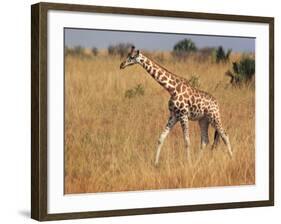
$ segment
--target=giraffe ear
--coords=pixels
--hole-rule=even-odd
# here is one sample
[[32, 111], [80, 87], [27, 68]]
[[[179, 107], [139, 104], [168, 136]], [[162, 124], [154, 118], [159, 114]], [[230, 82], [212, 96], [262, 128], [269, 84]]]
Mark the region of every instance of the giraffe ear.
[[134, 52], [135, 46], [132, 46], [131, 49], [130, 54], [132, 54]]

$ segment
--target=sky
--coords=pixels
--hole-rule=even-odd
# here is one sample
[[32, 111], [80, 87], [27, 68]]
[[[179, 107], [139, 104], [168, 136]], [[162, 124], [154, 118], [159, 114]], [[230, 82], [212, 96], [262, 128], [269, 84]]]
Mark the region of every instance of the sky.
[[191, 39], [195, 43], [198, 48], [209, 47], [217, 47], [221, 45], [226, 49], [231, 49], [235, 52], [255, 52], [255, 38], [224, 36], [194, 35], [196, 34], [182, 34], [160, 33], [143, 32], [99, 30], [87, 29], [65, 28], [65, 45], [68, 47], [82, 46], [83, 47], [90, 48], [95, 47], [99, 49], [106, 49], [110, 45], [114, 45], [120, 43], [130, 43], [136, 46], [137, 49], [148, 50], [172, 50], [174, 45], [179, 41], [186, 38]]

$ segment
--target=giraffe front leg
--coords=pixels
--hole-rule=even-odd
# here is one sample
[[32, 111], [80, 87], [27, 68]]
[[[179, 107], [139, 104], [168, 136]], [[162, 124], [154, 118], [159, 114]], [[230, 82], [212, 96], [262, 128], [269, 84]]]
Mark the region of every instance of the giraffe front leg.
[[157, 153], [156, 154], [155, 165], [157, 166], [159, 162], [159, 160], [161, 149], [165, 139], [174, 125], [175, 125], [177, 121], [176, 117], [172, 114], [171, 114], [168, 121], [166, 126], [164, 130], [161, 134], [158, 141]]
[[208, 119], [204, 118], [203, 117], [200, 121], [199, 119], [199, 123], [201, 134], [201, 144], [200, 149], [202, 150], [207, 146], [205, 145], [209, 144], [209, 140], [208, 131], [209, 123]]
[[180, 120], [181, 126], [183, 131], [184, 139], [186, 154], [188, 162], [190, 161], [190, 145], [189, 128], [189, 124], [188, 117], [186, 116], [184, 116], [180, 118]]

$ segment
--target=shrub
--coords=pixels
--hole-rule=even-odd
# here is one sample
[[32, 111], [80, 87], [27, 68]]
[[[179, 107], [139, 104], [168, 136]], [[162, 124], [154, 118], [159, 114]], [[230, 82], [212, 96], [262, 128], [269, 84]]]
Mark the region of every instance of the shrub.
[[251, 81], [255, 74], [255, 59], [253, 59], [249, 57], [243, 57], [239, 62], [235, 62], [232, 64], [232, 68], [233, 72], [229, 71], [228, 71], [224, 74], [230, 77], [231, 77], [230, 83], [233, 85], [239, 85], [244, 82], [244, 83], [248, 83]]
[[70, 55], [72, 52], [72, 48], [70, 48], [66, 46], [65, 49], [65, 55]]
[[133, 98], [139, 96], [143, 96], [144, 94], [144, 88], [142, 84], [138, 84], [137, 86], [131, 89], [126, 90], [125, 93], [125, 98], [130, 98], [128, 99]]
[[84, 51], [84, 48], [80, 46], [75, 46], [73, 49], [73, 54], [76, 55], [82, 55]]
[[183, 39], [174, 45], [172, 54], [177, 57], [185, 59], [190, 53], [193, 53], [197, 51], [197, 48], [194, 42], [190, 39]]
[[65, 55], [69, 55], [82, 58], [85, 59], [89, 58], [89, 60], [92, 56], [96, 56], [98, 53], [98, 49], [96, 47], [92, 47], [92, 49], [88, 49], [83, 47], [79, 45], [77, 46], [76, 46], [72, 48], [70, 48], [66, 46], [65, 49]]
[[216, 63], [224, 62], [224, 63], [229, 61], [229, 58], [232, 51], [231, 49], [228, 49], [226, 53], [222, 46], [219, 46], [217, 50], [216, 51]]
[[235, 73], [235, 74], [239, 75], [241, 80], [247, 81], [251, 80], [255, 73], [255, 60], [251, 58], [247, 57], [245, 57], [238, 63], [234, 62], [233, 65], [233, 70]]
[[108, 48], [108, 54], [110, 55], [114, 55], [116, 53], [115, 49], [113, 45], [109, 45]]
[[96, 56], [98, 55], [98, 49], [96, 47], [92, 47], [92, 49], [91, 50], [93, 55]]
[[240, 85], [241, 82], [240, 81], [238, 78], [238, 76], [237, 76], [232, 72], [229, 70], [226, 72], [225, 71], [225, 75], [231, 78], [230, 80], [230, 84], [232, 84], [234, 86]]
[[118, 56], [123, 57], [127, 56], [128, 53], [130, 49], [133, 44], [129, 43], [118, 43], [120, 44], [113, 45], [109, 45], [108, 48], [108, 54], [111, 55], [115, 55], [113, 56], [120, 55]]
[[192, 75], [190, 79], [189, 78], [188, 82], [192, 87], [196, 87], [195, 88], [200, 86], [200, 84], [199, 77], [194, 75]]
[[84, 48], [81, 46], [76, 46], [72, 48], [66, 47], [65, 48], [65, 53], [66, 55], [81, 56], [84, 54]]

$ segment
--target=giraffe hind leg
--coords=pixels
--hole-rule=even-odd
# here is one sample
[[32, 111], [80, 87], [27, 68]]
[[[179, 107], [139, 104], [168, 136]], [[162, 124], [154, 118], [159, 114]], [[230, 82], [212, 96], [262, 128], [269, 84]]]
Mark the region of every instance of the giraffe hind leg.
[[218, 131], [216, 130], [215, 129], [214, 139], [213, 146], [212, 144], [212, 149], [215, 149], [217, 146], [219, 142], [220, 136]]
[[232, 151], [230, 143], [229, 138], [224, 131], [221, 135], [223, 141], [227, 147], [228, 153], [231, 158], [232, 156]]
[[[221, 137], [224, 143], [227, 147], [228, 154], [231, 158], [232, 156], [232, 150], [231, 145], [229, 139], [229, 138], [222, 127], [222, 125], [220, 121], [220, 119], [216, 119], [216, 120], [213, 125], [215, 128], [216, 129], [215, 133], [215, 137], [213, 146], [217, 146], [216, 145], [218, 142], [219, 136]], [[216, 133], [217, 131], [217, 135]]]

